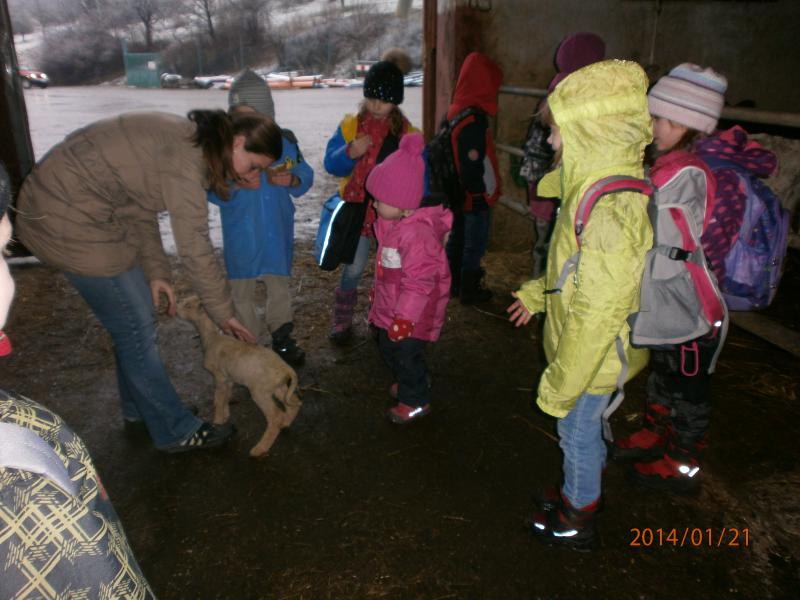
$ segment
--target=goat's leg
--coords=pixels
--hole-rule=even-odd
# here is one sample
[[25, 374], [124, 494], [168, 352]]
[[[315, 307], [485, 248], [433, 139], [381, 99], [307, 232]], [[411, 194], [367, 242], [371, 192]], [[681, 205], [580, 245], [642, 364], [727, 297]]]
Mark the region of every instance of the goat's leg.
[[264, 456], [274, 443], [281, 429], [281, 425], [283, 421], [283, 414], [274, 401], [270, 393], [255, 393], [250, 389], [254, 402], [259, 406], [267, 421], [267, 428], [259, 441], [250, 451], [250, 455], [254, 457]]
[[216, 386], [214, 400], [214, 416], [213, 423], [220, 424], [227, 422], [230, 417], [230, 413], [229, 404], [233, 389], [234, 383], [222, 375], [215, 374]]

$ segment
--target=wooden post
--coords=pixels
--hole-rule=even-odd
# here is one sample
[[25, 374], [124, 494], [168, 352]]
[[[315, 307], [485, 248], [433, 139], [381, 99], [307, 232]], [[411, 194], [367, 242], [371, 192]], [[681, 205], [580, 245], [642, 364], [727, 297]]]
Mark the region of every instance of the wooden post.
[[423, 53], [423, 134], [428, 141], [436, 132], [436, 105], [437, 83], [436, 70], [437, 60], [437, 46], [438, 0], [424, 0], [423, 7], [424, 28]]

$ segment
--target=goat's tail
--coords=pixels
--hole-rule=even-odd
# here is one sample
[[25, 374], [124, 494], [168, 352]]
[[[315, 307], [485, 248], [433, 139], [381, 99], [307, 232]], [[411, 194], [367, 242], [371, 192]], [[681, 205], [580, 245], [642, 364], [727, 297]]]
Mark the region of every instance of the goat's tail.
[[284, 403], [287, 408], [292, 407], [298, 407], [302, 404], [299, 393], [298, 384], [298, 379], [296, 374], [293, 370], [286, 375], [286, 382], [287, 391], [283, 400]]

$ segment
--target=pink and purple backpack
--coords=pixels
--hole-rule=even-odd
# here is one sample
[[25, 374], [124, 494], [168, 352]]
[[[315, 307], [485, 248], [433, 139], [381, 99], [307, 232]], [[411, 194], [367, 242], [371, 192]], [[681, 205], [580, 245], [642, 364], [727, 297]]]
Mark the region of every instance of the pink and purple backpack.
[[747, 132], [739, 126], [700, 141], [694, 151], [711, 169], [717, 179], [716, 202], [710, 226], [703, 233], [702, 241], [710, 264], [716, 275], [728, 308], [735, 311], [744, 311], [764, 308], [771, 303], [777, 291], [788, 242], [790, 215], [771, 190], [762, 180], [773, 172], [778, 164], [775, 154], [748, 138]]

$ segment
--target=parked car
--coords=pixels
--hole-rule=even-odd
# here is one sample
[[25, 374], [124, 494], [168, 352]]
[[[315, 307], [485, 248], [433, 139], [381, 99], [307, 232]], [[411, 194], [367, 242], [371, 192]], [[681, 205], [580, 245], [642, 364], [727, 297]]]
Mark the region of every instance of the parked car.
[[34, 86], [41, 88], [47, 88], [50, 82], [48, 75], [41, 71], [24, 67], [18, 67], [18, 73], [22, 81], [23, 88], [28, 89]]
[[185, 78], [179, 74], [163, 72], [160, 77], [161, 87], [174, 89], [183, 88], [189, 88], [210, 89], [214, 84], [213, 78], [201, 77], [195, 77], [192, 79]]
[[413, 71], [404, 76], [404, 85], [408, 87], [420, 86], [423, 85], [424, 76], [422, 71]]

